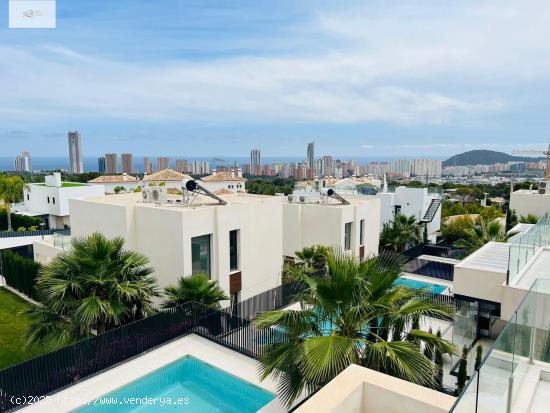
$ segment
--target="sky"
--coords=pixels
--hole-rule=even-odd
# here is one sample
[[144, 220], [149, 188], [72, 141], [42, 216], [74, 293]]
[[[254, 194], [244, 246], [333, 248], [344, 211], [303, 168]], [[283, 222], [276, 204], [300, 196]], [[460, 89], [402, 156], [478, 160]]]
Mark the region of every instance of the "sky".
[[85, 156], [109, 152], [201, 156], [243, 156], [258, 147], [264, 156], [305, 156], [307, 142], [316, 141], [316, 155], [355, 156], [443, 157], [473, 149], [511, 150], [544, 147], [550, 142], [550, 46], [550, 3], [546, 0], [453, 1], [364, 1], [240, 0], [232, 1], [120, 0], [57, 0], [57, 29], [8, 29], [7, 1], [0, 3], [0, 128], [1, 156], [11, 156], [28, 149], [34, 156], [67, 156], [67, 130], [78, 129], [82, 135]]

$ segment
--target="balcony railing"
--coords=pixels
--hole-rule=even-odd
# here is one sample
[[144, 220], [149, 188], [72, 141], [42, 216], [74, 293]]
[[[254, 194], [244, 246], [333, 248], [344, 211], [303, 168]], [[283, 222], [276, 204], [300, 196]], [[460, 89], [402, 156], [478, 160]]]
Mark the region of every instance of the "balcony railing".
[[541, 372], [548, 369], [548, 364], [550, 360], [550, 320], [547, 313], [550, 308], [550, 280], [542, 279], [537, 279], [495, 342], [493, 347], [486, 355], [480, 367], [476, 370], [467, 386], [451, 411], [453, 413], [508, 413], [518, 411], [528, 411], [530, 405], [537, 397], [538, 382], [543, 379]]

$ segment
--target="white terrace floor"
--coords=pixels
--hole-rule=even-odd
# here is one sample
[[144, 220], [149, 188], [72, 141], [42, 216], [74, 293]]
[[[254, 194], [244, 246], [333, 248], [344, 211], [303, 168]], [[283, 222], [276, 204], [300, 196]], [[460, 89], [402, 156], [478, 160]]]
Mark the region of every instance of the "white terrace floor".
[[[67, 412], [92, 402], [102, 396], [187, 355], [192, 356], [235, 376], [272, 393], [276, 395], [276, 383], [269, 378], [262, 382], [258, 379], [257, 366], [257, 361], [198, 336], [193, 334], [171, 342], [134, 359], [74, 385], [53, 395], [38, 403], [20, 410], [26, 413], [56, 413]], [[261, 413], [282, 413], [288, 410], [280, 404], [279, 399], [275, 399], [261, 409]]]

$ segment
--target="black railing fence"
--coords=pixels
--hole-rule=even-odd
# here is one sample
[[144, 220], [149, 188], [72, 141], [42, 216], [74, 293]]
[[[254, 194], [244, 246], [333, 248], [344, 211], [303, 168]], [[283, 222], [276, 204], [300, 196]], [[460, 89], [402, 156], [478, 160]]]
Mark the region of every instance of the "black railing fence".
[[191, 333], [199, 335], [245, 355], [258, 359], [261, 354], [262, 344], [271, 343], [284, 338], [283, 333], [273, 329], [261, 330], [256, 329], [251, 321], [197, 303], [191, 302], [178, 307], [164, 310], [154, 315], [120, 327], [60, 349], [37, 357], [0, 371], [0, 411], [4, 412], [20, 406], [17, 397], [38, 397], [55, 392], [140, 355], [172, 340]]
[[414, 258], [407, 261], [404, 265], [404, 271], [410, 273], [421, 275], [444, 280], [453, 281], [454, 277], [454, 265], [449, 263], [433, 261], [418, 258]]
[[[307, 290], [308, 286], [300, 281], [294, 281], [276, 287], [244, 300], [232, 306], [226, 308], [223, 310], [238, 317], [252, 320], [259, 314], [263, 312], [277, 310], [290, 305], [296, 301], [296, 295], [303, 293]], [[326, 274], [324, 270], [320, 270], [310, 274], [310, 276], [317, 277], [322, 277]]]
[[24, 237], [33, 236], [44, 236], [58, 234], [66, 235], [70, 235], [70, 229], [45, 229], [41, 230], [29, 231], [30, 230], [22, 231], [0, 231], [0, 238]]

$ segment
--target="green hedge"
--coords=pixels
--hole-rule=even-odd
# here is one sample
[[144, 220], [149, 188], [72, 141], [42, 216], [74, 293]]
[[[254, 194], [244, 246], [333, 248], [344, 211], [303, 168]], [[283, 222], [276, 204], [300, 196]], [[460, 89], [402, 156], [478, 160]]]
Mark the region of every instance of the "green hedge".
[[32, 298], [36, 298], [35, 284], [38, 273], [42, 265], [29, 258], [26, 258], [9, 250], [4, 250], [2, 253], [2, 263], [3, 275], [6, 281], [7, 285], [18, 290], [19, 291]]
[[[15, 229], [22, 227], [27, 228], [33, 226], [40, 228], [40, 223], [43, 223], [45, 221], [41, 218], [35, 217], [31, 217], [12, 213], [11, 216], [12, 223], [12, 227]], [[6, 211], [0, 209], [0, 230], [7, 230], [7, 216]]]

